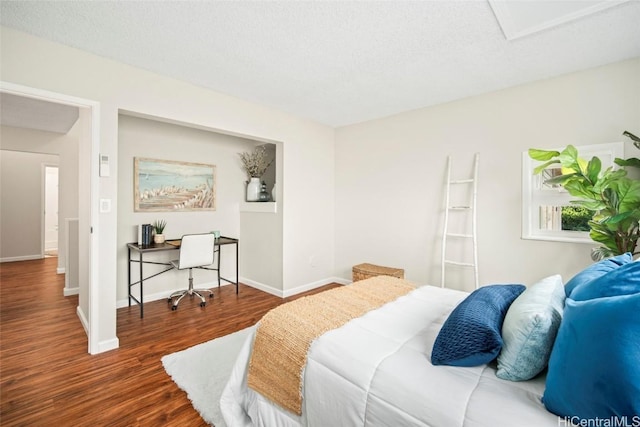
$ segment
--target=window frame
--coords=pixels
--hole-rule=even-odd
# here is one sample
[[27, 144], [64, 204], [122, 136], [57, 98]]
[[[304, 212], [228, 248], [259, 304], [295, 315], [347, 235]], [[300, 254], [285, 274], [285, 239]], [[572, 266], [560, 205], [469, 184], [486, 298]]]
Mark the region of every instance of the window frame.
[[[522, 239], [531, 240], [539, 240], [561, 242], [594, 244], [587, 231], [553, 230], [545, 230], [540, 228], [540, 206], [556, 206], [571, 205], [570, 200], [576, 199], [563, 188], [555, 189], [540, 189], [542, 174], [534, 175], [533, 171], [541, 162], [530, 158], [526, 150], [522, 155]], [[624, 142], [619, 142], [612, 143], [585, 145], [576, 147], [581, 158], [588, 160], [597, 155], [602, 161], [602, 171], [612, 165], [615, 169], [619, 168], [612, 162], [616, 158], [624, 158]], [[561, 152], [564, 148], [554, 149]]]

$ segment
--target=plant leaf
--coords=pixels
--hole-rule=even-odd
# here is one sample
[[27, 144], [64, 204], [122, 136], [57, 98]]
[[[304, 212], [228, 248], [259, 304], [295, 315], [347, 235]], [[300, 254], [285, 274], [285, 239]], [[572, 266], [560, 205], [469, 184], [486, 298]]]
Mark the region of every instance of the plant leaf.
[[607, 218], [603, 220], [603, 224], [617, 224], [626, 219], [632, 216], [632, 212], [624, 212]]
[[617, 252], [617, 247], [615, 241], [615, 234], [610, 230], [606, 227], [601, 224], [591, 222], [590, 220], [589, 225], [591, 226], [591, 230], [589, 234], [591, 239], [597, 242], [602, 244], [613, 251]]
[[638, 158], [633, 158], [623, 159], [617, 158], [613, 161], [618, 165], [624, 167], [629, 166], [633, 167], [640, 168], [640, 159]]
[[594, 186], [593, 190], [597, 193], [602, 193], [608, 188], [615, 182], [623, 179], [627, 175], [627, 171], [623, 169], [613, 170], [612, 168], [608, 168], [602, 175], [598, 181]]
[[560, 152], [556, 151], [545, 150], [535, 149], [529, 149], [528, 152], [529, 155], [532, 159], [540, 161], [547, 161], [552, 159], [560, 155]]
[[571, 195], [585, 199], [587, 199], [587, 201], [600, 200], [597, 194], [593, 192], [592, 187], [582, 179], [573, 179], [568, 181], [564, 183], [564, 187]]
[[533, 174], [539, 174], [542, 170], [546, 169], [549, 165], [554, 164], [560, 163], [559, 160], [550, 160], [538, 166], [534, 169]]
[[574, 172], [578, 173], [582, 171], [580, 167], [578, 153], [577, 149], [573, 145], [568, 145], [560, 154], [558, 157], [563, 167], [570, 169]]
[[553, 178], [551, 178], [545, 181], [545, 183], [550, 184], [563, 184], [568, 181], [570, 180], [577, 175], [576, 173], [572, 173], [570, 174], [566, 174], [557, 176]]
[[594, 248], [591, 253], [591, 257], [593, 261], [600, 261], [602, 260], [616, 255], [615, 253], [608, 248], [604, 247], [597, 247], [599, 248]]
[[614, 189], [618, 199], [618, 211], [623, 212], [632, 211], [636, 209], [640, 209], [640, 181], [626, 178], [627, 179], [622, 179], [612, 184], [612, 189]]
[[570, 202], [573, 204], [581, 206], [589, 210], [594, 211], [598, 211], [603, 210], [606, 206], [602, 201], [592, 200], [594, 201], [586, 200], [571, 200]]
[[602, 167], [600, 159], [598, 157], [594, 157], [588, 162], [586, 170], [586, 175], [593, 185], [598, 181], [598, 178]]

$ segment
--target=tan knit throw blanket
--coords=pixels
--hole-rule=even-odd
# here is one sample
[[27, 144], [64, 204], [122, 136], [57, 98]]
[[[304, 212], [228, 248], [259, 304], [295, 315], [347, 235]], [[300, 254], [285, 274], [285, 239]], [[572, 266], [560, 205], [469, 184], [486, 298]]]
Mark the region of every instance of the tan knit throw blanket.
[[378, 276], [341, 287], [298, 299], [275, 308], [266, 314], [259, 323], [256, 334], [248, 372], [248, 386], [289, 411], [300, 415], [302, 404], [302, 372], [306, 363], [308, 350], [313, 340], [326, 332], [341, 326], [349, 321], [400, 297], [416, 288], [406, 280], [385, 276]]

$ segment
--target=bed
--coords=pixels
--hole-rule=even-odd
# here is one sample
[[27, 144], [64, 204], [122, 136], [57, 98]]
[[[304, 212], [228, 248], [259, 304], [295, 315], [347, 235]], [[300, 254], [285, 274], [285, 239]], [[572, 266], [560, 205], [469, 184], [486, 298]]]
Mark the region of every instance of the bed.
[[511, 382], [497, 378], [495, 362], [473, 367], [435, 366], [430, 362], [433, 345], [443, 324], [451, 313], [469, 294], [459, 291], [428, 286], [423, 286], [321, 335], [311, 343], [303, 373], [301, 392], [302, 406], [300, 415], [285, 409], [247, 386], [247, 373], [253, 345], [254, 336], [249, 337], [242, 349], [220, 402], [223, 415], [228, 427], [239, 426], [367, 426], [494, 427], [511, 425], [558, 426], [559, 418], [546, 410], [541, 401], [545, 386], [545, 375], [541, 374], [528, 381]]
[[[524, 312], [531, 311], [531, 297], [548, 311], [552, 333], [542, 341], [549, 351], [542, 358], [539, 351], [527, 364], [544, 359], [530, 379], [505, 380], [506, 344], [498, 358], [476, 366], [434, 365], [434, 346], [456, 313], [475, 294], [429, 286], [418, 287], [312, 340], [307, 352], [300, 387], [301, 405], [299, 414], [248, 387], [248, 371], [254, 345], [255, 333], [245, 342], [220, 401], [222, 414], [229, 427], [366, 426], [493, 427], [518, 425], [555, 427], [605, 418], [620, 425], [640, 425], [640, 345], [640, 262], [631, 262], [631, 254], [626, 254], [623, 260], [603, 261], [580, 273], [564, 286], [559, 275], [549, 277], [531, 286], [513, 302], [507, 316], [524, 306]], [[545, 323], [538, 313], [535, 317], [536, 328]], [[506, 321], [500, 333], [508, 333]], [[603, 378], [611, 387], [602, 387]], [[555, 414], [546, 409], [553, 405]]]

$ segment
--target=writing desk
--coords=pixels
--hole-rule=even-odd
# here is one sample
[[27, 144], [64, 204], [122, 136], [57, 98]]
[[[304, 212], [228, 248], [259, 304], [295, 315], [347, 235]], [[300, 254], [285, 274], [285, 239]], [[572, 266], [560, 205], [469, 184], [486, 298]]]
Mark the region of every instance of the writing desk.
[[[153, 243], [149, 245], [140, 245], [136, 243], [128, 243], [128, 287], [129, 307], [132, 300], [140, 305], [140, 317], [143, 318], [143, 291], [144, 281], [173, 269], [169, 262], [157, 262], [144, 259], [144, 255], [152, 252], [171, 251], [179, 250], [180, 246], [180, 238], [173, 240], [168, 240], [163, 243]], [[217, 271], [218, 283], [219, 288], [222, 280], [234, 285], [238, 295], [239, 273], [238, 263], [239, 239], [221, 236], [215, 240], [215, 248], [214, 252], [218, 252], [217, 262], [216, 267], [199, 267], [204, 269]], [[220, 273], [220, 262], [221, 254], [220, 247], [225, 245], [235, 245], [236, 259], [236, 274], [235, 281], [222, 277]], [[146, 277], [144, 276], [143, 267], [146, 264], [152, 264], [165, 266], [165, 269]], [[132, 263], [139, 263], [139, 280], [133, 283], [131, 278]], [[138, 284], [140, 285], [139, 299], [134, 296], [131, 289]], [[138, 253], [137, 259], [131, 257], [134, 252]]]

